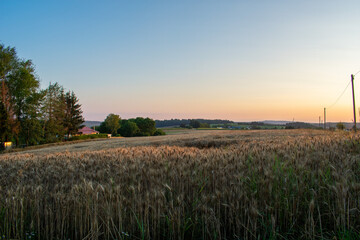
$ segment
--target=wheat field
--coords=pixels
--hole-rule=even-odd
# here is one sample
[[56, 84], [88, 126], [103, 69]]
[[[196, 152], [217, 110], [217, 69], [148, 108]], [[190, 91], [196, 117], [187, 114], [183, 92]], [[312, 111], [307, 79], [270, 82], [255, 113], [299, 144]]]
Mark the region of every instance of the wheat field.
[[360, 137], [351, 133], [310, 130], [278, 130], [274, 131], [201, 131], [178, 135], [147, 138], [113, 139], [30, 150], [0, 155], [0, 239], [360, 239]]

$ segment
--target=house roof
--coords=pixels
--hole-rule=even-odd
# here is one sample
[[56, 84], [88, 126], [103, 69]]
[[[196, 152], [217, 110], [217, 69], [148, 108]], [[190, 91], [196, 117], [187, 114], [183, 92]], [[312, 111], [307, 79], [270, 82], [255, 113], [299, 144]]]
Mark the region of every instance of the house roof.
[[84, 127], [81, 129], [79, 129], [79, 133], [84, 134], [90, 134], [99, 133], [99, 132], [95, 130], [85, 126], [86, 127]]

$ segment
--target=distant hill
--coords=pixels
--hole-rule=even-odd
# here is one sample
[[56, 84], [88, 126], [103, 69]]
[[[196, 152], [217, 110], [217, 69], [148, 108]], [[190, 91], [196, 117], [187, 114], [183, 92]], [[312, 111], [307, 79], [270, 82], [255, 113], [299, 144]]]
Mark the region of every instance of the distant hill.
[[317, 127], [312, 124], [303, 122], [288, 122], [287, 124], [286, 122], [285, 128], [290, 129], [308, 129], [315, 128]]
[[82, 124], [85, 125], [87, 127], [99, 126], [101, 123], [101, 121], [86, 121]]
[[[326, 124], [327, 128], [336, 128], [336, 125], [340, 122], [327, 122]], [[354, 125], [354, 123], [350, 122], [342, 122], [345, 126], [346, 129], [352, 129]], [[360, 127], [360, 123], [357, 123], [357, 128], [359, 128]], [[315, 126], [319, 126], [319, 124], [314, 124]], [[321, 127], [323, 127], [323, 123], [322, 122]]]
[[157, 128], [166, 127], [176, 127], [181, 125], [182, 124], [189, 125], [190, 121], [191, 120], [196, 120], [200, 122], [200, 123], [217, 124], [224, 124], [235, 123], [232, 121], [228, 120], [214, 119], [216, 120], [206, 119], [171, 119], [169, 120], [155, 120], [156, 126]]
[[282, 121], [270, 120], [266, 120], [264, 121], [260, 121], [264, 123], [264, 124], [275, 125], [287, 125], [285, 124], [292, 122], [290, 121]]

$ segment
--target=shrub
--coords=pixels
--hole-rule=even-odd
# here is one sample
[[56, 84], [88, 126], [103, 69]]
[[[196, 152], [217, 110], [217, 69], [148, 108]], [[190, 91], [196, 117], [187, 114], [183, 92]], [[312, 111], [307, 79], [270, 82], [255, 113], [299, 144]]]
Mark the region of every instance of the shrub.
[[71, 136], [73, 137], [69, 138], [69, 141], [80, 140], [93, 139], [102, 138], [106, 138], [109, 136], [106, 134], [93, 134], [89, 135], [85, 135]]
[[166, 135], [166, 134], [163, 130], [159, 129], [156, 129], [155, 133], [154, 131], [154, 136]]

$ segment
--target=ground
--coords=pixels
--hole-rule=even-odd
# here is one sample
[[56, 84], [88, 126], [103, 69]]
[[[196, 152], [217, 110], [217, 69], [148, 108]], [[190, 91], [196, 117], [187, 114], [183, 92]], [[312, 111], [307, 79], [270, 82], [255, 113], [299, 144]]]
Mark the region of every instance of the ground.
[[97, 139], [85, 141], [72, 142], [59, 144], [51, 144], [32, 148], [24, 149], [18, 152], [12, 153], [11, 154], [27, 153], [34, 154], [43, 154], [69, 152], [77, 152], [91, 150], [104, 150], [114, 148], [134, 146], [144, 146], [148, 145], [152, 146], [167, 145], [178, 145], [181, 143], [194, 141], [202, 139], [206, 140], [213, 139], [218, 139], [227, 140], [234, 139], [242, 141], [251, 140], [256, 140], [290, 138], [309, 136], [318, 136], [328, 134], [327, 132], [316, 130], [206, 130], [171, 129], [165, 130], [167, 134], [163, 136], [147, 137], [116, 138], [104, 139]]
[[358, 134], [340, 131], [304, 130], [184, 130], [171, 129], [166, 136], [127, 138], [117, 138], [48, 145], [0, 155], [0, 236], [4, 239], [193, 239], [334, 239], [360, 239], [360, 139]]

